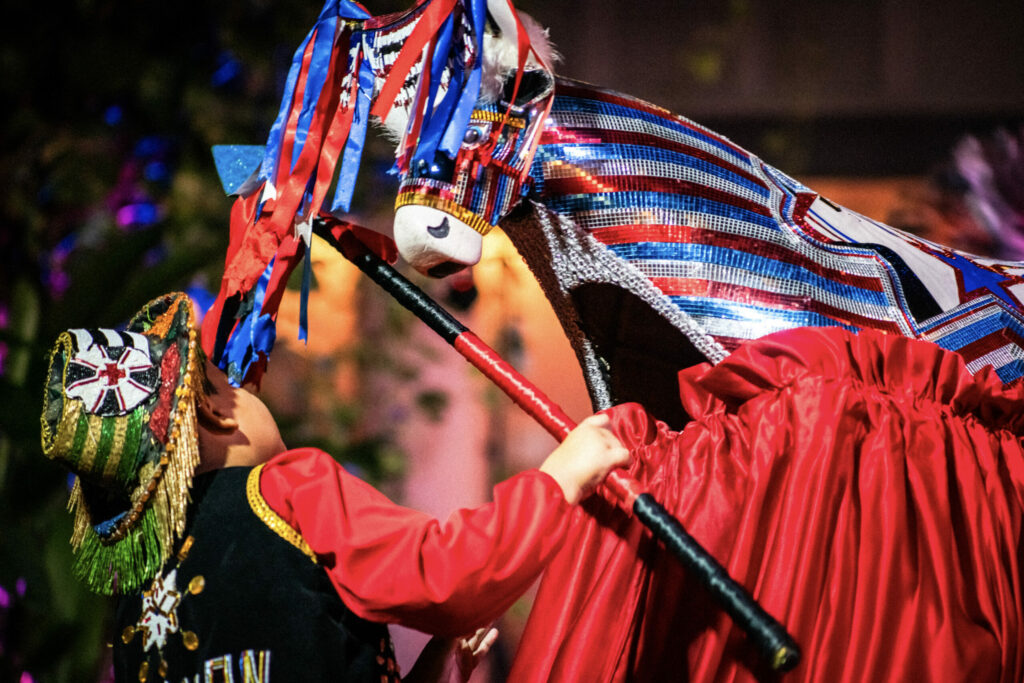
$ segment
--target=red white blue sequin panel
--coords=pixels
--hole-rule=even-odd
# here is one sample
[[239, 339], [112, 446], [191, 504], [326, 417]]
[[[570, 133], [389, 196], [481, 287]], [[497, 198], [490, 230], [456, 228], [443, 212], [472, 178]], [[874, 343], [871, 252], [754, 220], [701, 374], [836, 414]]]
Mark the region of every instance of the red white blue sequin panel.
[[963, 355], [971, 372], [992, 364], [1005, 383], [1024, 375], [1024, 264], [989, 261], [930, 243], [833, 204], [725, 138], [693, 122], [635, 98], [559, 79], [554, 103], [530, 172], [540, 201], [587, 232], [641, 272], [677, 307], [727, 350], [772, 332], [803, 326], [838, 326], [853, 330], [868, 328], [930, 341]]

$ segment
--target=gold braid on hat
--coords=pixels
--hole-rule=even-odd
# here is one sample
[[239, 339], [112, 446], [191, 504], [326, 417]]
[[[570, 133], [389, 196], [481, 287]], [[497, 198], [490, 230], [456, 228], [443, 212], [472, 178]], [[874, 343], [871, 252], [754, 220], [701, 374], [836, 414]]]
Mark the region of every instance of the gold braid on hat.
[[[167, 341], [169, 346], [180, 345], [180, 335], [187, 334], [184, 356], [179, 363], [177, 377], [161, 377], [161, 387], [167, 382], [174, 386], [157, 390], [167, 392], [167, 405], [155, 403], [115, 417], [83, 416], [81, 401], [65, 399], [59, 423], [53, 428], [43, 419], [43, 452], [49, 457], [62, 460], [77, 474], [68, 505], [76, 517], [71, 542], [76, 555], [75, 574], [95, 591], [102, 594], [129, 593], [155, 577], [184, 532], [194, 471], [199, 462], [197, 405], [206, 395], [207, 378], [191, 301], [185, 294], [171, 294], [151, 302], [128, 324], [156, 343]], [[113, 473], [122, 459], [120, 474], [128, 473], [131, 482], [122, 486], [131, 506], [99, 532], [84, 488], [99, 477]], [[88, 469], [89, 441], [123, 443], [128, 419], [143, 420], [142, 437], [136, 439], [136, 452], [120, 452], [109, 456], [103, 473]], [[150, 419], [157, 410], [167, 410], [165, 441], [153, 434]], [[58, 350], [72, 347], [67, 331], [58, 340]], [[114, 487], [114, 481], [107, 476], [98, 486]], [[151, 316], [151, 308], [167, 306]], [[55, 352], [51, 359], [51, 366], [59, 354]], [[83, 440], [88, 447], [78, 448]]]

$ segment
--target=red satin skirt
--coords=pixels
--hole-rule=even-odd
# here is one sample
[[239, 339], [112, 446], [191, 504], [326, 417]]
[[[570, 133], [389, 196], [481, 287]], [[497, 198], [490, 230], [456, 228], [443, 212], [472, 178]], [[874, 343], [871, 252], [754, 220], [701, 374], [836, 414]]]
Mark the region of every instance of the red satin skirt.
[[695, 367], [680, 374], [681, 401], [694, 421], [675, 433], [633, 404], [611, 411], [620, 438], [635, 451], [632, 473], [795, 637], [804, 652], [801, 664], [787, 675], [771, 672], [742, 632], [640, 524], [595, 496], [576, 514], [567, 544], [546, 572], [509, 679], [513, 681], [908, 681], [1024, 681], [1024, 627], [1022, 524], [1024, 499], [1024, 384], [1007, 388], [988, 370], [972, 377], [958, 356], [929, 343], [876, 333], [807, 328], [781, 333], [747, 344], [718, 365]]

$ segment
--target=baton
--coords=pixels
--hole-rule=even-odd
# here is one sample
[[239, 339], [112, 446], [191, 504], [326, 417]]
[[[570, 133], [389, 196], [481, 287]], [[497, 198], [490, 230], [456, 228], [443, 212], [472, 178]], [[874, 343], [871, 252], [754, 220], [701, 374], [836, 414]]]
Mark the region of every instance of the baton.
[[[314, 221], [313, 230], [452, 346], [560, 442], [577, 425], [552, 400], [499, 356], [496, 352], [419, 288], [350, 234], [345, 224], [319, 219]], [[745, 588], [732, 578], [724, 567], [688, 533], [680, 522], [626, 473], [613, 469], [603, 483], [615, 499], [615, 503], [628, 514], [632, 514], [663, 543], [704, 586], [738, 626], [744, 630], [775, 670], [788, 671], [797, 665], [800, 659], [800, 648], [784, 627], [761, 607]]]

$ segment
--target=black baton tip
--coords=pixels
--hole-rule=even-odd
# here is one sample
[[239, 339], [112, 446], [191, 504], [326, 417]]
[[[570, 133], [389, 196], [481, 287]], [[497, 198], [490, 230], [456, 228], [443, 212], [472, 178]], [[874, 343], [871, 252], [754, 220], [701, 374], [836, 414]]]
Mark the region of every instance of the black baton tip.
[[799, 663], [801, 655], [799, 649], [794, 645], [784, 645], [777, 649], [772, 659], [772, 669], [780, 671], [788, 671], [792, 669]]

